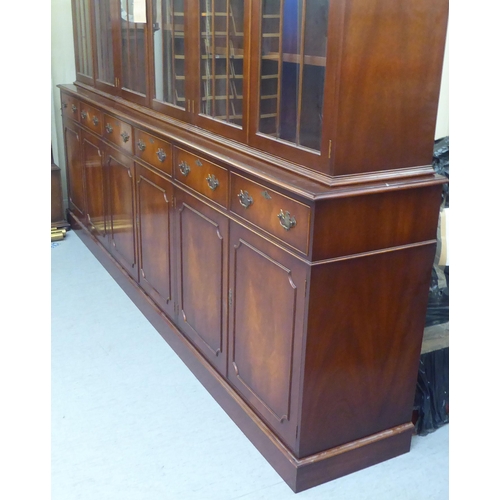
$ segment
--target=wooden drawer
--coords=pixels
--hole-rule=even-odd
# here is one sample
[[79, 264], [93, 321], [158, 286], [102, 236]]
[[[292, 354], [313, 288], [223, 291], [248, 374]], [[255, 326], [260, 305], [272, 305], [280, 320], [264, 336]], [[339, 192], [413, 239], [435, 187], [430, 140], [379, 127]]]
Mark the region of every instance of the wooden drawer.
[[136, 156], [152, 166], [170, 175], [172, 174], [172, 146], [167, 142], [151, 135], [139, 129], [134, 130], [135, 143], [134, 147]]
[[81, 102], [80, 105], [80, 111], [79, 115], [80, 123], [99, 135], [103, 134], [102, 133], [102, 124], [103, 120], [101, 111], [85, 103]]
[[257, 183], [249, 180], [237, 174], [231, 173], [230, 210], [255, 225], [303, 253], [307, 255], [309, 247], [310, 219], [310, 208], [306, 205]]
[[61, 101], [63, 117], [67, 118], [72, 119], [79, 122], [79, 101], [75, 98], [66, 94], [62, 94]]
[[191, 188], [200, 194], [227, 208], [228, 204], [228, 173], [227, 169], [214, 164], [202, 158], [181, 149], [175, 148], [174, 176], [177, 181]]
[[133, 147], [132, 126], [127, 123], [107, 114], [104, 114], [103, 123], [103, 137], [121, 148], [132, 155], [133, 152]]

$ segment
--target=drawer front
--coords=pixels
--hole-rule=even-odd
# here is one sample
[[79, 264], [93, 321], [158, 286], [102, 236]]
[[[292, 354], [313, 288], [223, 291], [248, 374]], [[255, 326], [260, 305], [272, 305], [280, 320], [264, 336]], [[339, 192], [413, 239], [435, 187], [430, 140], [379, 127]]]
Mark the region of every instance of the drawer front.
[[79, 101], [75, 98], [66, 94], [62, 94], [61, 98], [61, 102], [63, 115], [66, 118], [72, 119], [79, 122]]
[[80, 111], [79, 115], [80, 123], [99, 135], [103, 134], [102, 133], [102, 125], [103, 119], [101, 111], [85, 103], [81, 102], [80, 105]]
[[228, 204], [228, 173], [227, 169], [214, 164], [202, 158], [183, 150], [175, 148], [174, 176], [176, 180], [217, 203], [222, 206], [227, 208]]
[[255, 225], [303, 253], [307, 255], [309, 247], [310, 219], [310, 208], [306, 205], [259, 184], [233, 173], [231, 173], [231, 182], [230, 210]]
[[121, 148], [132, 155], [133, 149], [132, 126], [110, 115], [104, 114], [103, 119], [103, 137]]
[[172, 148], [170, 144], [139, 129], [135, 129], [134, 132], [135, 143], [134, 147], [136, 156], [152, 166], [170, 175], [172, 172]]

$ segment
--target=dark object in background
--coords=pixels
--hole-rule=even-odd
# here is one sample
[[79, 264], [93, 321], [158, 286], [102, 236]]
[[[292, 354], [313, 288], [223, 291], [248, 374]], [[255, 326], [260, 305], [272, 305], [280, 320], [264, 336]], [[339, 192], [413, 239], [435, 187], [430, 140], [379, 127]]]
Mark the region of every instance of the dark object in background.
[[[449, 347], [444, 347], [421, 354], [418, 375], [417, 386], [415, 395], [413, 421], [415, 425], [415, 433], [424, 436], [444, 425], [449, 423]], [[432, 272], [426, 316], [426, 328], [436, 325], [441, 325], [449, 322], [449, 266], [439, 265], [440, 255], [440, 230], [438, 227], [438, 244], [436, 257]], [[445, 176], [449, 179], [449, 136], [435, 141], [433, 161], [433, 167], [436, 173]], [[443, 189], [443, 195], [442, 208], [449, 208], [449, 184], [444, 184]]]
[[[433, 167], [436, 173], [444, 176], [449, 179], [449, 136], [436, 140], [434, 144], [433, 163]], [[443, 191], [444, 207], [447, 208], [449, 207], [449, 183], [443, 186]]]
[[[425, 326], [427, 327], [433, 325], [445, 323], [449, 321], [449, 266], [440, 266], [436, 263], [439, 261], [439, 256], [436, 256], [436, 260], [432, 269], [432, 272]], [[435, 141], [433, 159], [433, 167], [436, 173], [445, 176], [449, 179], [449, 136]], [[449, 182], [443, 186], [443, 208], [449, 208]]]
[[415, 428], [416, 434], [424, 436], [446, 424], [449, 423], [449, 347], [426, 353], [421, 355], [418, 376], [414, 408], [416, 417]]

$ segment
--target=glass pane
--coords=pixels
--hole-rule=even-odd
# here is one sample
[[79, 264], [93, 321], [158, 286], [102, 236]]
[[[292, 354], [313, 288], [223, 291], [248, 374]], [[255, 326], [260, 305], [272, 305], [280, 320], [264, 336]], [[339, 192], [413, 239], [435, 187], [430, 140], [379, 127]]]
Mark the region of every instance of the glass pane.
[[[136, 13], [134, 10], [134, 0], [121, 0], [121, 21], [122, 73], [122, 87], [144, 95], [146, 94], [146, 71], [145, 34], [146, 22], [134, 22], [139, 19], [134, 19]], [[138, 4], [144, 4], [144, 0], [136, 0]]]
[[77, 71], [84, 75], [92, 78], [93, 74], [92, 59], [91, 33], [90, 28], [90, 19], [89, 4], [88, 0], [77, 0], [76, 5], [76, 14], [77, 46], [76, 55], [77, 53]]
[[105, 0], [95, 0], [96, 29], [97, 47], [97, 79], [108, 84], [115, 85], [113, 50], [112, 37], [112, 31], [110, 9], [110, 2]]
[[244, 41], [243, 27], [244, 15], [244, 0], [200, 0], [201, 57], [200, 62], [201, 84], [201, 113], [225, 122], [241, 126], [243, 121], [243, 63]]
[[184, 16], [184, 0], [155, 0], [153, 28], [154, 64], [155, 72], [155, 99], [174, 105], [185, 108], [185, 39]]
[[259, 131], [264, 134], [320, 151], [325, 73], [328, 8], [329, 0], [262, 0], [260, 99]]

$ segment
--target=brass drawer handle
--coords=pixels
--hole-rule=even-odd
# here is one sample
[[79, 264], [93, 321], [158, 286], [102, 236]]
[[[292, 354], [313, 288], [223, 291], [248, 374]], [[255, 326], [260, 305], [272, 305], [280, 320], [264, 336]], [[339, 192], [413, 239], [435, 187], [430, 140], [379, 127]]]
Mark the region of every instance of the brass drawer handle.
[[92, 121], [95, 126], [97, 126], [99, 123], [99, 119], [95, 116], [93, 116]]
[[77, 106], [74, 104], [72, 104], [72, 112], [75, 113], [77, 112]]
[[160, 162], [164, 162], [166, 158], [166, 154], [164, 150], [161, 148], [159, 148], [156, 154]]
[[212, 191], [216, 189], [219, 185], [219, 180], [213, 174], [209, 174], [207, 178], [206, 179], [209, 187]]
[[88, 115], [86, 111], [82, 111], [81, 114], [81, 118], [84, 120], [86, 120]]
[[122, 138], [125, 143], [130, 139], [130, 135], [125, 131], [124, 131], [120, 134]]
[[113, 132], [113, 128], [108, 122], [105, 126], [105, 129], [108, 134], [111, 134]]
[[189, 166], [186, 162], [182, 161], [181, 162], [179, 165], [179, 168], [181, 172], [184, 176], [186, 176], [188, 175], [190, 171], [190, 167]]
[[280, 225], [287, 231], [296, 226], [296, 221], [295, 217], [291, 216], [289, 212], [288, 211], [284, 212], [281, 208], [279, 213], [278, 216], [280, 223]]
[[137, 143], [138, 148], [140, 151], [144, 151], [146, 149], [146, 145], [143, 141], [139, 139], [139, 141]]
[[241, 190], [239, 194], [237, 195], [239, 199], [241, 205], [245, 208], [249, 208], [253, 203], [253, 198], [249, 195], [250, 194], [246, 191]]

